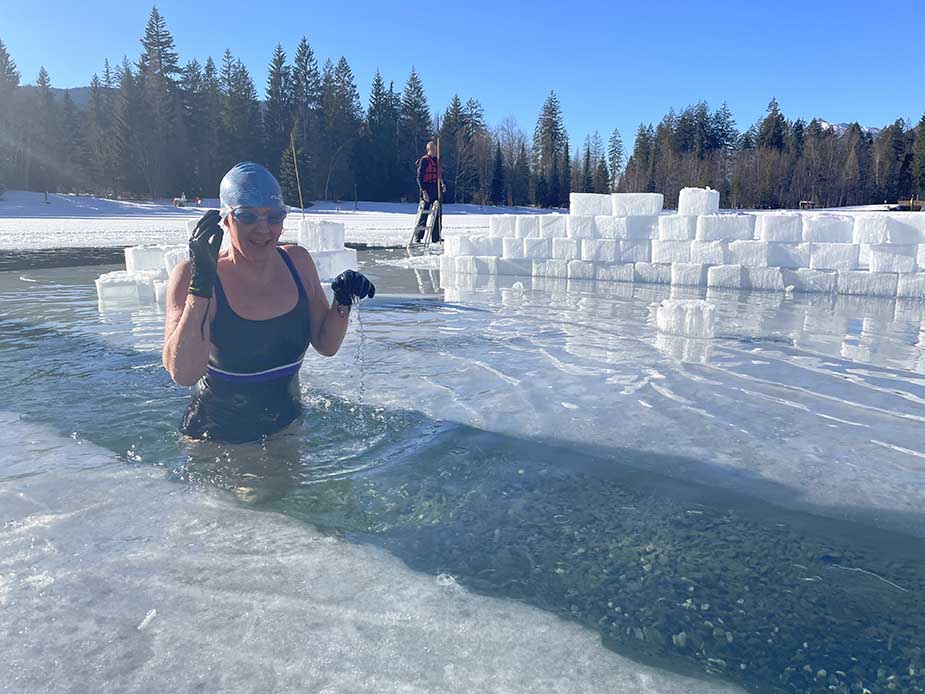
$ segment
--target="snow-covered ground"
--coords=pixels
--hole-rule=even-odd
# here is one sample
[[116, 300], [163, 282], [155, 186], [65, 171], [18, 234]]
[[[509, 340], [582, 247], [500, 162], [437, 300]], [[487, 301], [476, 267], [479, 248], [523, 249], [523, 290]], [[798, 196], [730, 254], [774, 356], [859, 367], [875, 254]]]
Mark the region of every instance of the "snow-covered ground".
[[[218, 207], [218, 199], [203, 199], [201, 208], [177, 208], [169, 201], [134, 202], [110, 200], [86, 196], [50, 194], [46, 205], [44, 193], [12, 191], [5, 194], [0, 202], [0, 249], [38, 249], [62, 247], [111, 247], [161, 243], [174, 244], [186, 242], [185, 222], [202, 215], [206, 209]], [[336, 221], [345, 224], [346, 243], [382, 247], [404, 246], [409, 240], [417, 205], [410, 203], [381, 203], [365, 202], [337, 204], [319, 200], [305, 211], [305, 218]], [[465, 204], [457, 205], [445, 205], [444, 222], [446, 234], [487, 232], [489, 215], [509, 213], [528, 214], [548, 213], [552, 210], [529, 208], [487, 207]], [[285, 223], [283, 240], [295, 242], [301, 212], [293, 210]]]

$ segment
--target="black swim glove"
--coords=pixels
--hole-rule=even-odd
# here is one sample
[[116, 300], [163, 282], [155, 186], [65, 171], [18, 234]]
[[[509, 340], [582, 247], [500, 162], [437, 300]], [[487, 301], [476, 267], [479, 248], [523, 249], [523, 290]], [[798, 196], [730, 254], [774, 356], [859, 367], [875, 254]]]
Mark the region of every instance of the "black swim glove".
[[223, 231], [219, 223], [221, 216], [217, 210], [210, 210], [198, 222], [189, 241], [189, 246], [191, 269], [191, 277], [189, 293], [200, 297], [211, 298], [217, 276], [217, 261], [223, 238]]
[[375, 286], [362, 274], [353, 270], [346, 270], [335, 278], [331, 286], [337, 303], [341, 305], [348, 306], [357, 301], [366, 298], [373, 298], [375, 294]]

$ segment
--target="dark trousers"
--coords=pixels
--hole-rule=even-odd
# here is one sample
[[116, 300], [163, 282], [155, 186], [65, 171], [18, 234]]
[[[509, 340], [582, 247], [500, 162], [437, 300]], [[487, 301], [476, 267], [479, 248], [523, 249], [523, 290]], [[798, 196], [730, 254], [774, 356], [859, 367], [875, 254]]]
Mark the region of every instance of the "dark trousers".
[[[419, 207], [419, 213], [415, 223], [415, 228], [418, 229], [416, 236], [416, 241], [421, 241], [423, 238], [428, 215], [433, 203], [438, 199], [437, 194], [437, 183], [432, 184], [425, 184], [424, 189], [427, 193], [429, 199], [425, 201], [422, 194], [423, 206]], [[442, 208], [438, 212], [433, 228], [432, 242], [438, 242], [441, 240], [442, 222]]]

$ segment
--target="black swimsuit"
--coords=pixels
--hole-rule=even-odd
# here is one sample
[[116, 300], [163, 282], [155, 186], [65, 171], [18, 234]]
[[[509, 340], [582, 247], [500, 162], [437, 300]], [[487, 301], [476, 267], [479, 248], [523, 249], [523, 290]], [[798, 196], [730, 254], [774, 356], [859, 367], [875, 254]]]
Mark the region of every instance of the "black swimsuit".
[[216, 284], [216, 314], [211, 326], [211, 347], [207, 373], [199, 381], [181, 425], [181, 432], [195, 439], [213, 439], [233, 443], [256, 440], [281, 429], [298, 417], [302, 410], [299, 386], [299, 370], [310, 341], [308, 299], [297, 271], [287, 253], [281, 249], [277, 249], [289, 269], [298, 290], [298, 302], [292, 310], [280, 316], [265, 320], [251, 320], [240, 317], [231, 308], [219, 280]]

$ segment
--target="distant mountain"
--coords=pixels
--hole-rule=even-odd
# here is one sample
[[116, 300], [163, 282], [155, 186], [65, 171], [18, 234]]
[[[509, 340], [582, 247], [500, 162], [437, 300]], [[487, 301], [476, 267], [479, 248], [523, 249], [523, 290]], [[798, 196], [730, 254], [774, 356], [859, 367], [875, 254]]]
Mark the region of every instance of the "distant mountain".
[[[851, 124], [849, 123], [843, 123], [833, 124], [821, 119], [816, 119], [823, 129], [828, 130], [833, 130], [837, 136], [841, 136], [847, 131]], [[872, 138], [876, 138], [882, 128], [874, 128], [861, 126], [861, 130], [869, 134]]]

